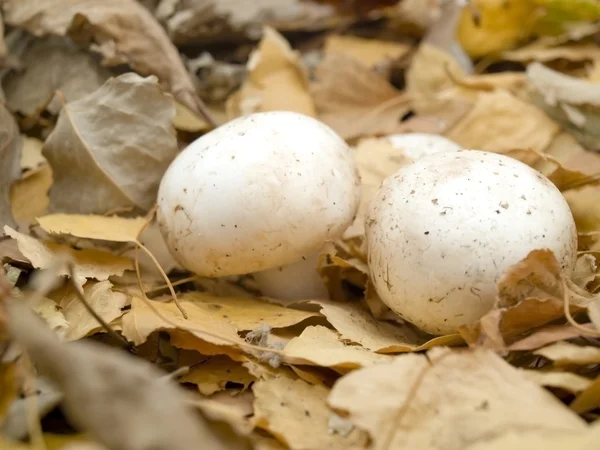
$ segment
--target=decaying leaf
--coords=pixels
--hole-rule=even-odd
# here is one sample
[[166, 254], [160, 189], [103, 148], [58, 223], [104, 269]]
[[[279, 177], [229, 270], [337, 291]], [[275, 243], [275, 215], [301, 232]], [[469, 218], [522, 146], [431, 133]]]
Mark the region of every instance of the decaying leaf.
[[[89, 304], [98, 315], [108, 323], [123, 315], [123, 308], [128, 304], [129, 298], [127, 295], [112, 290], [112, 285], [109, 281], [93, 282], [86, 283], [83, 287], [83, 292], [86, 299]], [[63, 297], [58, 299], [63, 315], [70, 326], [65, 336], [66, 340], [75, 340], [80, 339], [102, 328], [98, 322], [87, 310], [78, 297], [76, 293], [71, 290]]]
[[[184, 394], [172, 381], [161, 379], [161, 372], [146, 361], [136, 360], [120, 351], [97, 343], [81, 341], [62, 345], [57, 339], [27, 307], [16, 302], [10, 302], [9, 307], [11, 333], [24, 346], [40, 371], [46, 373], [64, 391], [63, 409], [71, 422], [108, 448], [144, 448], [150, 443], [157, 450], [190, 449], [202, 442], [207, 448], [222, 449], [246, 449], [250, 447], [232, 431], [227, 438], [214, 427], [210, 426], [207, 420], [195, 414]], [[118, 399], [118, 403], [106, 402], [106, 398]]]
[[597, 377], [584, 391], [578, 394], [578, 395], [569, 406], [574, 411], [578, 413], [583, 413], [600, 407], [600, 377]]
[[48, 194], [53, 182], [52, 170], [47, 163], [40, 169], [15, 182], [12, 186], [11, 191], [11, 207], [13, 216], [17, 222], [32, 222], [37, 217], [48, 213], [49, 199]]
[[14, 119], [3, 104], [0, 107], [0, 211], [0, 225], [4, 227], [5, 225], [16, 226], [12, 215], [10, 199], [11, 184], [20, 178], [21, 140], [18, 127]]
[[5, 22], [11, 26], [23, 28], [36, 36], [53, 35], [68, 36], [78, 43], [91, 45], [92, 49], [102, 54], [106, 65], [128, 64], [136, 71], [144, 75], [155, 75], [166, 88], [182, 103], [200, 115], [202, 107], [194, 89], [193, 82], [188, 74], [176, 48], [169, 40], [165, 32], [150, 13], [135, 0], [105, 0], [100, 4], [93, 0], [55, 0], [51, 2], [41, 2], [37, 0], [10, 0], [3, 3], [3, 7]]
[[585, 423], [561, 404], [558, 400], [489, 350], [453, 351], [446, 349], [431, 349], [427, 355], [409, 354], [395, 357], [392, 362], [358, 370], [347, 375], [336, 383], [328, 399], [329, 406], [348, 413], [348, 418], [357, 426], [368, 431], [373, 441], [373, 449], [402, 449], [407, 448], [456, 450], [468, 448], [476, 444], [483, 444], [492, 438], [513, 432], [523, 436], [540, 433], [555, 434], [585, 431]]
[[333, 368], [343, 371], [372, 365], [387, 361], [391, 357], [374, 353], [358, 345], [346, 345], [339, 338], [336, 332], [322, 326], [308, 326], [299, 336], [292, 339], [285, 347], [285, 360], [292, 364], [307, 364]]
[[42, 298], [34, 305], [33, 309], [46, 323], [49, 328], [53, 331], [62, 339], [63, 339], [70, 333], [71, 325], [66, 318], [58, 303], [49, 298]]
[[8, 74], [3, 83], [6, 93], [8, 109], [30, 117], [40, 114], [45, 108], [57, 115], [60, 108], [60, 102], [53, 98], [57, 90], [61, 92], [67, 102], [71, 102], [91, 93], [100, 87], [110, 76], [110, 72], [99, 64], [91, 54], [79, 48], [66, 37], [52, 37], [44, 39], [35, 39], [27, 48], [21, 60], [24, 69]]
[[445, 336], [434, 338], [407, 324], [403, 326], [376, 319], [359, 305], [350, 303], [317, 301], [321, 308], [321, 312], [340, 334], [342, 338], [356, 343], [369, 350], [380, 353], [394, 353], [424, 350], [434, 346], [449, 345], [463, 341], [456, 335]]
[[171, 100], [160, 88], [153, 77], [143, 78], [133, 73], [128, 73], [115, 78], [109, 79], [100, 89], [89, 95], [63, 106], [56, 126], [44, 144], [43, 152], [52, 167], [55, 181], [50, 191], [50, 210], [58, 212], [91, 213], [102, 213], [119, 208], [134, 206], [146, 211], [154, 202], [162, 175], [178, 151], [175, 133], [172, 124], [174, 108]]
[[226, 388], [227, 383], [231, 382], [247, 388], [256, 378], [250, 374], [247, 369], [238, 362], [232, 360], [225, 356], [215, 356], [199, 364], [192, 367], [189, 372], [180, 379], [181, 382], [194, 384], [203, 395], [209, 396]]
[[259, 428], [267, 431], [291, 449], [343, 449], [362, 448], [366, 440], [364, 434], [357, 430], [352, 430], [346, 437], [329, 430], [328, 421], [331, 413], [328, 409], [326, 403], [328, 392], [326, 387], [315, 385], [311, 385], [301, 380], [296, 380], [286, 377], [278, 377], [267, 380], [259, 380], [254, 384], [253, 389], [256, 399], [254, 403], [255, 424]]
[[324, 56], [316, 71], [316, 79], [311, 86], [311, 90], [317, 109], [319, 119], [329, 125], [343, 138], [350, 139], [366, 135], [391, 134], [401, 129], [401, 120], [410, 109], [411, 105], [410, 99], [401, 92], [397, 90], [379, 74], [365, 66], [353, 58], [339, 53], [331, 53]]
[[507, 350], [514, 351], [522, 351], [535, 350], [555, 342], [582, 336], [586, 332], [570, 325], [557, 325], [555, 326], [547, 326], [542, 328], [530, 335], [509, 345]]
[[[75, 281], [79, 286], [83, 285], [88, 278], [103, 281], [112, 275], [122, 275], [125, 270], [131, 270], [133, 266], [131, 260], [100, 250], [92, 249], [75, 250], [69, 247], [52, 242], [44, 242], [27, 235], [19, 233], [9, 227], [5, 227], [3, 232], [17, 240], [20, 252], [31, 262], [34, 268], [44, 269], [55, 268], [56, 264], [66, 257], [71, 258], [74, 264]], [[56, 267], [57, 275], [69, 275], [69, 270], [65, 267]]]
[[38, 223], [47, 232], [53, 234], [69, 234], [76, 237], [117, 242], [132, 242], [136, 241], [140, 232], [146, 221], [145, 217], [129, 218], [124, 218], [116, 216], [83, 215], [73, 214], [52, 214], [37, 218]]
[[542, 111], [535, 106], [519, 99], [505, 91], [497, 90], [492, 92], [480, 92], [472, 110], [465, 115], [459, 122], [446, 133], [447, 137], [456, 142], [465, 148], [497, 152], [519, 148], [531, 149], [542, 152], [549, 146], [553, 138], [560, 130], [559, 126]]
[[297, 52], [293, 51], [289, 43], [272, 28], [266, 27], [262, 39], [257, 48], [251, 55], [248, 62], [248, 77], [239, 91], [231, 96], [227, 103], [228, 117], [233, 118], [255, 112], [279, 110], [293, 111], [311, 116], [316, 116], [314, 103], [309, 93], [307, 73]]
[[565, 342], [558, 342], [537, 350], [534, 353], [554, 361], [555, 365], [579, 365], [596, 364], [600, 363], [600, 348], [591, 346], [581, 346]]

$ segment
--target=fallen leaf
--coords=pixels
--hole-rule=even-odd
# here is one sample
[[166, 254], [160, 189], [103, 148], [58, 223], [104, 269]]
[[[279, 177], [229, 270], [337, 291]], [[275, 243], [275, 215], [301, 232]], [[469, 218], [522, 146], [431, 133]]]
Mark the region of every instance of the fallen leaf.
[[33, 39], [20, 58], [23, 70], [9, 73], [3, 83], [6, 93], [7, 106], [11, 111], [18, 112], [27, 117], [33, 117], [40, 114], [47, 108], [52, 114], [58, 114], [60, 107], [60, 103], [55, 97], [55, 92], [59, 90], [68, 102], [74, 101], [95, 91], [110, 77], [110, 72], [101, 66], [97, 60], [88, 52], [78, 47], [66, 37], [51, 37], [43, 39]]
[[[117, 292], [112, 290], [112, 284], [108, 281], [103, 281], [99, 282], [87, 282], [83, 287], [83, 293], [88, 303], [98, 315], [108, 323], [123, 315], [123, 308], [129, 303], [129, 297], [123, 293]], [[103, 331], [100, 324], [87, 310], [75, 292], [70, 290], [67, 295], [60, 299], [60, 307], [64, 316], [70, 327], [65, 337], [68, 340], [76, 340], [87, 336], [97, 331]]]
[[[131, 260], [100, 250], [92, 249], [77, 250], [49, 241], [44, 242], [17, 232], [9, 227], [4, 227], [4, 233], [17, 240], [19, 249], [23, 255], [29, 259], [34, 268], [45, 269], [53, 268], [65, 255], [73, 259], [74, 265], [75, 281], [79, 286], [83, 285], [88, 278], [103, 281], [112, 275], [122, 275], [126, 269], [130, 271], [133, 267]], [[69, 271], [65, 266], [56, 268], [58, 275], [68, 275]]]
[[59, 305], [52, 299], [43, 297], [36, 303], [33, 309], [46, 323], [48, 327], [58, 335], [62, 340], [70, 333], [71, 325], [63, 313]]
[[15, 364], [11, 362], [6, 362], [0, 361], [0, 385], [2, 386], [2, 390], [0, 394], [0, 423], [1, 425], [4, 421], [8, 410], [13, 401], [17, 398], [19, 391], [17, 376], [17, 372]]
[[550, 47], [538, 41], [532, 43], [514, 50], [508, 51], [502, 53], [502, 58], [507, 60], [523, 62], [529, 62], [533, 61], [544, 62], [548, 62], [558, 60], [564, 60], [576, 62], [600, 60], [600, 50], [595, 44], [589, 43], [554, 46]]
[[298, 53], [294, 51], [284, 37], [271, 28], [266, 26], [263, 33], [263, 37], [257, 48], [250, 56], [248, 63], [248, 76], [241, 89], [230, 97], [227, 103], [228, 115], [230, 119], [256, 112], [280, 110], [292, 111], [311, 116], [316, 116], [315, 106], [309, 92], [307, 74]]
[[376, 319], [358, 304], [336, 302], [316, 301], [312, 302], [321, 305], [321, 312], [344, 339], [354, 342], [371, 351], [381, 353], [394, 353], [424, 350], [436, 345], [449, 345], [462, 342], [459, 336], [453, 335], [438, 337], [434, 338], [408, 325], [403, 326]]
[[389, 356], [373, 353], [363, 347], [356, 345], [347, 345], [341, 342], [336, 332], [322, 326], [308, 326], [299, 336], [292, 339], [285, 347], [285, 361], [291, 364], [305, 364], [331, 368], [343, 371], [350, 369], [354, 369], [384, 362], [389, 360]]
[[206, 361], [192, 367], [189, 372], [180, 379], [180, 382], [195, 384], [202, 395], [209, 396], [226, 388], [227, 383], [231, 382], [242, 385], [245, 390], [251, 383], [255, 381], [255, 377], [249, 374], [248, 370], [238, 362], [236, 362], [225, 356], [215, 356]]
[[22, 149], [20, 165], [22, 174], [22, 177], [35, 173], [47, 165], [47, 161], [42, 154], [42, 149], [43, 143], [41, 140], [23, 135], [22, 138]]
[[329, 392], [327, 388], [317, 385], [311, 385], [301, 380], [296, 380], [286, 377], [280, 377], [267, 380], [259, 380], [252, 386], [256, 399], [254, 403], [254, 418], [256, 427], [267, 431], [292, 450], [309, 449], [350, 449], [356, 447], [360, 448], [364, 446], [366, 440], [364, 434], [357, 430], [353, 430], [347, 437], [331, 433], [328, 427], [328, 419], [331, 414], [326, 405], [327, 396]]
[[350, 373], [337, 382], [328, 399], [329, 406], [348, 413], [349, 421], [370, 433], [373, 442], [372, 449], [400, 449], [409, 448], [450, 450], [469, 448], [478, 443], [484, 443], [493, 436], [514, 432], [525, 436], [542, 432], [550, 434], [585, 431], [585, 423], [561, 404], [558, 400], [489, 350], [454, 351], [447, 349], [431, 349], [427, 355], [411, 354], [397, 356], [389, 363], [366, 368]]
[[552, 343], [581, 336], [585, 332], [570, 325], [558, 325], [556, 326], [547, 326], [522, 339], [515, 342], [508, 346], [508, 350], [513, 351], [524, 351], [535, 350]]
[[569, 406], [574, 411], [580, 414], [598, 408], [600, 405], [600, 377], [597, 377], [590, 385], [573, 400]]
[[[571, 279], [578, 287], [585, 289], [588, 284], [595, 280], [598, 276], [598, 269], [595, 256], [589, 254], [582, 254], [577, 258]], [[588, 311], [590, 306], [595, 303], [593, 302], [588, 305]]]
[[[48, 374], [64, 393], [62, 408], [71, 423], [108, 448], [146, 448], [148, 441], [157, 450], [190, 449], [202, 442], [209, 449], [245, 449], [250, 448], [232, 430], [227, 438], [215, 428], [210, 426], [206, 418], [197, 415], [183, 393], [174, 382], [161, 378], [161, 372], [145, 361], [128, 356], [121, 351], [98, 343], [81, 341], [62, 345], [57, 339], [27, 307], [16, 302], [9, 302], [9, 309], [11, 333], [26, 350], [40, 371]], [[106, 402], [107, 398], [119, 399], [118, 403]]]
[[0, 128], [0, 166], [1, 170], [0, 174], [0, 224], [4, 227], [5, 225], [16, 226], [11, 211], [10, 194], [12, 185], [20, 176], [21, 140], [18, 127], [13, 117], [3, 104], [0, 107], [0, 123], [2, 124]]
[[331, 127], [344, 139], [350, 139], [378, 134], [391, 134], [401, 130], [401, 120], [410, 109], [411, 105], [410, 99], [404, 94], [396, 89], [383, 77], [349, 56], [337, 53], [326, 54], [316, 70], [315, 81], [311, 83], [311, 90], [317, 109], [319, 119]]
[[[69, 36], [77, 43], [90, 45], [92, 49], [102, 54], [104, 65], [115, 65], [128, 64], [136, 71], [144, 75], [155, 75], [166, 88], [181, 102], [197, 114], [201, 114], [201, 103], [195, 92], [193, 83], [175, 47], [169, 40], [165, 32], [150, 13], [135, 0], [107, 0], [99, 4], [94, 0], [56, 0], [50, 3], [33, 0], [8, 0], [3, 6], [5, 22], [14, 27], [21, 27], [36, 36], [52, 35]], [[155, 106], [151, 109], [162, 109]]]
[[174, 104], [175, 110], [175, 115], [173, 119], [173, 125], [176, 129], [189, 132], [198, 132], [207, 130], [209, 126], [205, 121], [185, 106], [175, 100]]
[[600, 348], [589, 346], [581, 346], [565, 342], [558, 342], [537, 350], [533, 353], [542, 356], [553, 361], [557, 366], [568, 365], [579, 365], [596, 364], [600, 363]]
[[523, 370], [522, 373], [529, 379], [544, 387], [559, 388], [572, 393], [578, 393], [587, 389], [593, 383], [590, 379], [570, 372], [552, 371], [528, 370]]
[[460, 121], [447, 132], [446, 136], [465, 148], [495, 152], [499, 152], [519, 148], [531, 149], [542, 152], [547, 148], [560, 130], [559, 126], [542, 111], [535, 106], [518, 98], [505, 91], [498, 90], [491, 92], [480, 92], [472, 110], [465, 115]]
[[131, 218], [126, 218], [115, 216], [83, 215], [76, 214], [53, 214], [36, 218], [40, 226], [47, 232], [53, 234], [68, 234], [80, 238], [103, 240], [117, 242], [133, 242], [137, 240], [139, 234], [147, 219], [143, 217]]
[[134, 206], [143, 210], [149, 209], [155, 201], [159, 183], [164, 172], [178, 151], [175, 133], [172, 123], [174, 108], [171, 100], [160, 88], [153, 77], [143, 78], [133, 73], [129, 73], [110, 79], [95, 92], [76, 101], [64, 105], [55, 128], [45, 142], [43, 152], [52, 167], [55, 181], [50, 191], [50, 210], [58, 212], [91, 213], [103, 213], [118, 208]]
[[353, 36], [330, 35], [326, 38], [323, 50], [325, 54], [338, 53], [351, 57], [357, 60], [366, 67], [374, 68], [383, 63], [390, 62], [405, 56], [409, 52], [411, 47], [405, 43], [372, 39], [366, 39]]
[[12, 185], [11, 192], [11, 205], [13, 217], [19, 222], [32, 222], [36, 217], [46, 214], [48, 210], [49, 202], [48, 194], [53, 182], [52, 169], [46, 164], [39, 170], [17, 181]]

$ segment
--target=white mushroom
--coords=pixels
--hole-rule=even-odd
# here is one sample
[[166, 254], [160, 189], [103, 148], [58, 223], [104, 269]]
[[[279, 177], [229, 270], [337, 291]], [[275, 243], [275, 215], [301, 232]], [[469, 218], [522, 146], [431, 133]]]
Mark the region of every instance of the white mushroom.
[[406, 133], [402, 134], [390, 135], [386, 137], [389, 143], [394, 147], [402, 151], [404, 156], [414, 162], [423, 157], [431, 154], [457, 151], [463, 149], [458, 144], [440, 135], [424, 133]]
[[573, 269], [576, 255], [577, 239], [575, 224], [568, 205], [560, 192], [546, 177], [521, 162], [505, 156], [472, 150], [442, 153], [424, 157], [415, 163], [402, 168], [386, 180], [373, 199], [366, 217], [366, 229], [370, 274], [377, 292], [385, 304], [402, 317], [431, 334], [454, 333], [460, 325], [472, 324], [492, 308], [497, 291], [496, 284], [507, 268], [525, 258], [534, 249], [551, 249], [567, 273]]
[[216, 277], [264, 271], [255, 277], [264, 295], [282, 299], [323, 297], [327, 293], [316, 271], [316, 255], [327, 240], [337, 238], [349, 226], [357, 210], [360, 193], [360, 182], [351, 151], [344, 141], [330, 128], [313, 118], [297, 113], [278, 111], [252, 114], [232, 121], [197, 139], [175, 159], [163, 177], [158, 194], [158, 221], [165, 240], [175, 259], [184, 267], [201, 276]]

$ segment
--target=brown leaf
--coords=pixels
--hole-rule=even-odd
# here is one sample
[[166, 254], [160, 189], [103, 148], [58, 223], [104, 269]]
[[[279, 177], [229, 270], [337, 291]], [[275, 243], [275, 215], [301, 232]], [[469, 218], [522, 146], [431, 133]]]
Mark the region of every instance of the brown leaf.
[[395, 357], [392, 362], [358, 370], [347, 375], [337, 382], [329, 397], [328, 404], [337, 410], [346, 411], [354, 424], [370, 433], [374, 450], [390, 450], [410, 448], [447, 450], [471, 448], [475, 444], [484, 443], [492, 437], [513, 432], [521, 434], [578, 432], [585, 431], [585, 423], [567, 409], [554, 397], [489, 350], [453, 351], [446, 349], [432, 349], [427, 355], [409, 354]]
[[28, 46], [20, 59], [24, 70], [9, 73], [3, 83], [6, 92], [7, 104], [9, 109], [30, 117], [41, 114], [45, 108], [54, 114], [58, 114], [60, 107], [60, 103], [55, 97], [55, 91], [60, 91], [68, 102], [74, 101], [95, 91], [110, 77], [110, 72], [101, 66], [90, 53], [78, 47], [66, 37], [52, 37], [44, 39], [36, 39]]
[[585, 332], [570, 325], [559, 325], [557, 326], [550, 326], [544, 327], [532, 334], [508, 346], [508, 350], [513, 351], [522, 351], [535, 350], [552, 343], [581, 336]]
[[352, 431], [346, 437], [330, 432], [328, 425], [328, 420], [331, 414], [327, 407], [326, 402], [328, 392], [327, 388], [317, 385], [311, 385], [301, 380], [296, 380], [286, 377], [279, 377], [267, 380], [260, 380], [254, 384], [253, 389], [256, 399], [254, 403], [254, 410], [256, 426], [269, 432], [291, 449], [330, 449], [334, 450], [351, 449], [357, 447], [362, 448], [365, 442], [365, 435], [357, 430]]
[[580, 414], [600, 407], [600, 377], [597, 377], [590, 386], [586, 387], [588, 388], [582, 392], [571, 402], [570, 407], [572, 410]]
[[344, 139], [350, 139], [378, 134], [392, 134], [401, 130], [401, 120], [411, 107], [409, 98], [389, 84], [383, 77], [349, 56], [337, 53], [326, 54], [316, 70], [316, 80], [310, 85], [317, 109], [319, 119], [331, 127]]
[[194, 384], [203, 395], [208, 396], [225, 389], [228, 382], [240, 384], [246, 389], [256, 378], [249, 374], [248, 370], [238, 362], [236, 362], [225, 356], [215, 356], [206, 361], [192, 367], [189, 372], [180, 379], [180, 382]]
[[316, 116], [315, 106], [308, 90], [307, 74], [298, 53], [294, 51], [284, 37], [271, 28], [265, 27], [262, 39], [256, 50], [250, 56], [248, 64], [248, 76], [241, 89], [230, 97], [227, 102], [227, 111], [230, 119], [256, 112], [280, 110], [292, 111], [311, 116]]
[[[205, 418], [200, 418], [186, 401], [185, 394], [173, 382], [162, 378], [160, 371], [147, 362], [128, 356], [121, 351], [96, 343], [83, 341], [62, 345], [57, 339], [27, 307], [14, 301], [9, 303], [9, 309], [11, 332], [28, 353], [40, 371], [47, 374], [64, 392], [63, 409], [70, 422], [108, 448], [147, 448], [149, 441], [155, 450], [170, 450], [195, 448], [201, 441], [206, 448], [217, 449], [245, 449], [250, 447], [232, 432], [227, 439], [208, 423]], [[106, 399], [119, 399], [116, 403]]]
[[178, 52], [162, 28], [144, 7], [134, 0], [105, 0], [100, 4], [94, 0], [55, 0], [51, 2], [36, 0], [9, 0], [3, 3], [6, 24], [23, 28], [37, 36], [52, 35], [69, 36], [78, 43], [87, 44], [103, 55], [105, 65], [113, 65], [128, 64], [137, 72], [144, 75], [155, 75], [166, 88], [181, 102], [197, 114], [201, 114], [200, 100], [195, 93], [193, 83], [182, 62]]
[[482, 92], [478, 94], [477, 100], [472, 110], [465, 115], [460, 121], [447, 132], [446, 136], [465, 148], [497, 152], [520, 148], [531, 149], [542, 152], [547, 148], [560, 130], [559, 126], [542, 111], [535, 106], [520, 99], [503, 90], [497, 90], [492, 92]]
[[16, 226], [12, 215], [10, 197], [11, 185], [20, 178], [21, 140], [18, 127], [13, 117], [3, 104], [0, 107], [0, 207], [0, 225], [3, 227], [7, 225]]
[[391, 357], [372, 353], [363, 347], [355, 345], [346, 345], [340, 341], [336, 332], [322, 326], [308, 326], [299, 336], [292, 339], [285, 347], [285, 361], [291, 364], [305, 364], [333, 368], [342, 371], [364, 367], [385, 362]]
[[[75, 281], [78, 285], [82, 286], [88, 278], [95, 279], [99, 281], [107, 280], [112, 275], [122, 275], [125, 271], [133, 268], [130, 260], [104, 251], [93, 249], [76, 250], [69, 247], [52, 242], [44, 242], [17, 232], [9, 227], [5, 227], [3, 232], [17, 240], [20, 252], [30, 260], [34, 268], [47, 269], [52, 268], [61, 261], [61, 257], [67, 256], [72, 258], [74, 263]], [[57, 267], [57, 275], [69, 275], [69, 270], [65, 267]]]
[[45, 142], [43, 152], [52, 167], [55, 181], [50, 191], [50, 211], [88, 213], [103, 213], [113, 209], [133, 206], [144, 210], [149, 209], [154, 202], [162, 175], [178, 151], [175, 133], [172, 123], [174, 108], [171, 100], [159, 87], [152, 77], [142, 78], [132, 72], [109, 80], [98, 90], [87, 96], [63, 106], [56, 126]]

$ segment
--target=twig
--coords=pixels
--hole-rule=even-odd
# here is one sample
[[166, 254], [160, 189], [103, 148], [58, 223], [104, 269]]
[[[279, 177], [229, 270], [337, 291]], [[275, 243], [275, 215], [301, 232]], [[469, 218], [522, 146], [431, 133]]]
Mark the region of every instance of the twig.
[[69, 274], [69, 282], [74, 289], [77, 296], [86, 309], [96, 320], [108, 334], [123, 343], [123, 344], [127, 350], [133, 353], [135, 352], [135, 347], [122, 336], [115, 331], [93, 308], [87, 301], [83, 292], [79, 290], [79, 286], [74, 282], [74, 265], [70, 263], [68, 264]]

